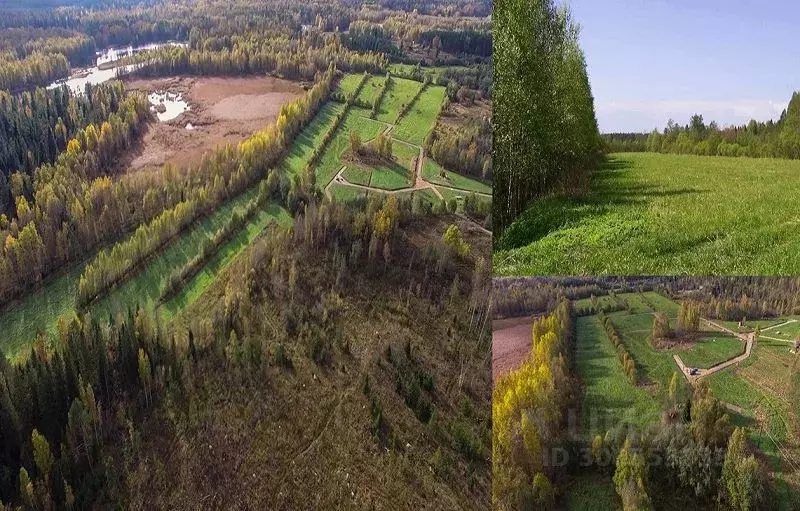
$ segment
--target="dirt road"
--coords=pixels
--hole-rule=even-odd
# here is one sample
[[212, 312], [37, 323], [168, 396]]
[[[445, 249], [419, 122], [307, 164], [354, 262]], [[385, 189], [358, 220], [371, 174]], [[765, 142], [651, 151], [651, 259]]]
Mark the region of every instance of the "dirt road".
[[721, 325], [706, 319], [701, 318], [701, 321], [708, 325], [712, 328], [732, 335], [746, 342], [745, 352], [743, 354], [711, 367], [707, 369], [698, 368], [696, 375], [689, 375], [690, 369], [685, 366], [679, 355], [675, 354], [674, 358], [677, 364], [688, 381], [693, 385], [698, 379], [728, 368], [745, 360], [750, 356], [752, 348], [754, 335], [753, 333], [737, 333]]

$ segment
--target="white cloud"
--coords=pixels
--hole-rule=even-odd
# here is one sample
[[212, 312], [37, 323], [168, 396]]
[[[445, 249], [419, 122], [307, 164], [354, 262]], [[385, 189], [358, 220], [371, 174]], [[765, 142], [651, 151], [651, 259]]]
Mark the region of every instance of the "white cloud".
[[699, 100], [695, 101], [677, 100], [663, 100], [659, 101], [624, 101], [596, 102], [596, 110], [601, 132], [636, 131], [649, 131], [655, 128], [662, 129], [670, 118], [681, 124], [687, 124], [691, 114], [700, 113], [707, 124], [713, 120], [721, 126], [746, 124], [751, 119], [762, 121], [777, 119], [787, 105], [786, 101], [763, 100]]

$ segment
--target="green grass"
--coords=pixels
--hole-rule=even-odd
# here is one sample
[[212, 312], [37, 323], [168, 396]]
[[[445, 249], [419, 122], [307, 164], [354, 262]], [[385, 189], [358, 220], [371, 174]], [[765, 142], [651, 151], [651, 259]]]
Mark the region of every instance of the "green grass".
[[446, 178], [442, 178], [440, 174], [443, 169], [437, 162], [430, 158], [426, 158], [423, 165], [423, 178], [427, 181], [440, 186], [453, 188], [461, 190], [470, 191], [491, 195], [492, 191], [491, 185], [470, 177], [450, 171], [445, 171]]
[[495, 275], [691, 274], [800, 275], [800, 219], [796, 207], [800, 199], [800, 161], [643, 153], [614, 154], [608, 163], [592, 175], [590, 193], [580, 198], [552, 198], [537, 201], [499, 237], [493, 259]]
[[177, 295], [167, 302], [161, 305], [162, 316], [166, 319], [171, 319], [182, 309], [194, 301], [211, 285], [218, 274], [222, 271], [269, 225], [275, 222], [284, 227], [291, 225], [292, 219], [289, 213], [283, 207], [273, 204], [269, 204], [262, 210], [258, 211], [243, 229], [223, 246], [218, 251], [206, 264], [201, 271], [190, 280]]
[[348, 182], [365, 186], [369, 186], [372, 175], [372, 169], [365, 167], [349, 164], [342, 175]]
[[729, 368], [708, 376], [710, 387], [715, 397], [720, 400], [730, 403], [743, 409], [751, 414], [756, 402], [761, 398], [761, 393], [748, 382], [740, 378], [735, 375], [735, 368]]
[[337, 200], [342, 202], [366, 197], [366, 191], [359, 189], [336, 183], [334, 183], [331, 188], [331, 195]]
[[428, 86], [419, 96], [411, 107], [397, 125], [393, 134], [396, 138], [419, 146], [423, 145], [426, 138], [435, 125], [436, 119], [446, 96], [446, 91], [444, 87], [438, 86]]
[[[779, 325], [765, 331], [763, 329], [769, 327], [762, 327], [761, 337], [772, 337], [778, 339], [784, 339], [782, 340], [792, 341], [800, 337], [800, 320], [794, 316], [790, 318], [781, 318], [784, 319], [794, 319], [795, 321], [785, 324]], [[778, 325], [778, 322], [773, 324]]]
[[354, 93], [359, 84], [363, 78], [363, 74], [347, 74], [342, 77], [337, 85], [336, 91], [340, 93], [345, 97], [347, 97]]
[[596, 434], [603, 434], [609, 429], [622, 422], [642, 426], [659, 421], [660, 404], [645, 390], [630, 383], [611, 343], [596, 316], [577, 317], [575, 351], [575, 363], [577, 374], [585, 387], [583, 402], [581, 408], [581, 420], [584, 432], [590, 437]]
[[342, 154], [349, 149], [349, 139], [351, 131], [356, 131], [361, 138], [362, 142], [374, 138], [381, 130], [385, 129], [385, 125], [368, 118], [369, 111], [356, 107], [352, 107], [332, 138], [322, 155], [315, 170], [316, 174], [317, 186], [322, 189], [326, 187], [341, 168], [345, 165], [341, 160]]
[[377, 188], [388, 190], [396, 190], [406, 188], [411, 186], [410, 171], [395, 163], [394, 165], [381, 166], [374, 169], [371, 174], [370, 187]]
[[421, 83], [406, 79], [393, 77], [392, 83], [383, 98], [379, 106], [376, 118], [381, 121], [389, 123], [394, 123], [403, 105], [408, 103], [415, 95], [418, 90], [422, 87]]
[[687, 350], [679, 350], [677, 353], [687, 367], [708, 368], [740, 355], [743, 354], [745, 349], [744, 342], [740, 339], [722, 334], [717, 335], [710, 335], [699, 338], [696, 345]]
[[365, 84], [356, 99], [358, 101], [371, 105], [376, 97], [378, 96], [386, 81], [386, 75], [380, 76], [371, 76]]
[[293, 142], [286, 157], [282, 161], [281, 166], [285, 171], [291, 174], [298, 174], [302, 172], [310, 159], [313, 152], [314, 148], [320, 145], [325, 133], [333, 123], [334, 119], [343, 109], [344, 105], [330, 101], [323, 106], [309, 125], [304, 129], [300, 133]]

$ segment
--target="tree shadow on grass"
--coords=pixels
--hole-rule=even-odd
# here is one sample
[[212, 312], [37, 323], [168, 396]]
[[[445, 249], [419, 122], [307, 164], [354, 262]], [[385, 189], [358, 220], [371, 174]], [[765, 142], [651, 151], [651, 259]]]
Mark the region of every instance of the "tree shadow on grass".
[[603, 163], [591, 176], [590, 192], [583, 196], [575, 197], [549, 197], [536, 200], [505, 230], [497, 242], [496, 249], [507, 250], [522, 247], [539, 240], [554, 231], [580, 222], [587, 219], [598, 218], [608, 214], [615, 209], [646, 204], [657, 198], [704, 194], [705, 190], [685, 187], [664, 190], [648, 184], [634, 182], [625, 175], [632, 172], [633, 166], [630, 160], [612, 158]]

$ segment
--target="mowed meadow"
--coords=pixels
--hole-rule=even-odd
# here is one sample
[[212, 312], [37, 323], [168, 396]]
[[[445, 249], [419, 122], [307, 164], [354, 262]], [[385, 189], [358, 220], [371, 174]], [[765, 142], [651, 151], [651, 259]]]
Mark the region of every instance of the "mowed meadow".
[[716, 274], [787, 275], [800, 273], [800, 213], [796, 207], [800, 198], [800, 160], [717, 157], [648, 153], [619, 153], [610, 155], [605, 163], [592, 174], [589, 192], [582, 196], [537, 199], [496, 239], [493, 259], [495, 275], [542, 274], [589, 275], [600, 274]]

